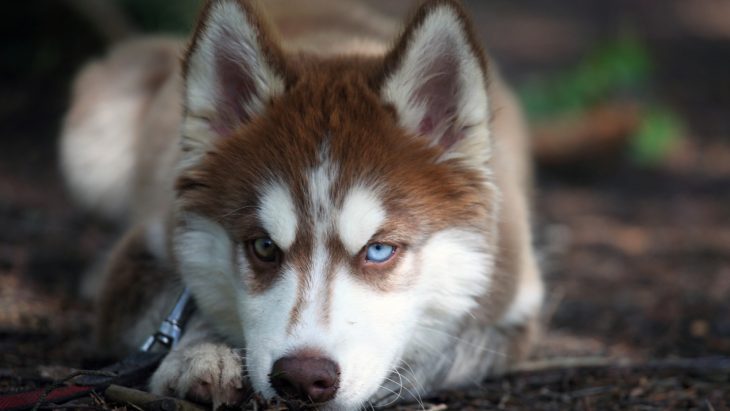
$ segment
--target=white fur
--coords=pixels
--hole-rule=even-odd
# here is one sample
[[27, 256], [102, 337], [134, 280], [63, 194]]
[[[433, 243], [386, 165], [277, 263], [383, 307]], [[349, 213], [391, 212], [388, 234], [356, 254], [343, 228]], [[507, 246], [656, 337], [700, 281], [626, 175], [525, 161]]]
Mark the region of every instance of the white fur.
[[[275, 360], [298, 350], [306, 348], [318, 350], [340, 365], [340, 387], [329, 409], [355, 409], [372, 395], [390, 372], [402, 350], [401, 342], [406, 340], [411, 326], [415, 320], [418, 305], [413, 303], [418, 295], [411, 290], [383, 293], [356, 279], [356, 275], [344, 267], [338, 267], [335, 272], [329, 322], [323, 322], [322, 312], [326, 290], [324, 282], [316, 280], [317, 273], [321, 268], [316, 261], [324, 261], [324, 248], [316, 251], [312, 270], [308, 273], [314, 280], [306, 283], [305, 296], [300, 319], [290, 333], [287, 332], [290, 310], [297, 296], [297, 274], [289, 270], [284, 270], [284, 275], [273, 288], [261, 295], [248, 297], [240, 303], [246, 313], [246, 330], [256, 337], [247, 342], [247, 352], [249, 357], [248, 370], [255, 388], [265, 396], [273, 397], [274, 393], [268, 382], [268, 375]], [[412, 269], [412, 261], [402, 265], [401, 271]], [[272, 304], [276, 304], [277, 309], [271, 310]]]
[[318, 156], [318, 165], [307, 173], [307, 185], [309, 196], [309, 210], [310, 214], [314, 219], [316, 234], [320, 240], [327, 230], [331, 228], [330, 218], [333, 212], [332, 207], [331, 189], [335, 178], [338, 174], [338, 165], [332, 162], [330, 158], [328, 143], [325, 141], [319, 149]]
[[274, 396], [266, 376], [276, 359], [302, 348], [318, 349], [338, 363], [341, 369], [339, 390], [330, 409], [353, 409], [375, 394], [384, 380], [400, 362], [401, 355], [406, 354], [406, 360], [415, 360], [419, 352], [430, 361], [444, 348], [454, 343], [452, 335], [458, 319], [477, 306], [475, 300], [488, 286], [492, 260], [483, 237], [470, 231], [453, 229], [441, 232], [433, 236], [417, 257], [414, 253], [405, 253], [392, 277], [407, 279], [420, 267], [415, 285], [399, 284], [394, 291], [382, 292], [357, 279], [357, 273], [351, 273], [348, 267], [337, 267], [332, 293], [329, 322], [323, 322], [322, 312], [327, 290], [321, 275], [327, 260], [327, 251], [321, 246], [316, 247], [310, 272], [305, 274], [312, 280], [306, 282], [301, 317], [290, 334], [286, 333], [290, 311], [297, 294], [297, 273], [287, 269], [274, 287], [262, 295], [247, 297], [240, 302], [247, 332], [257, 337], [248, 341], [247, 350], [251, 360], [248, 368], [255, 388], [267, 396]]
[[[308, 348], [318, 349], [338, 363], [341, 369], [340, 388], [330, 407], [334, 409], [353, 409], [374, 395], [384, 380], [400, 362], [401, 355], [406, 354], [405, 360], [423, 363], [419, 354], [432, 361], [434, 353], [453, 343], [449, 336], [457, 320], [476, 306], [475, 298], [484, 292], [489, 282], [491, 258], [482, 236], [467, 230], [448, 230], [435, 234], [418, 254], [405, 252], [392, 277], [398, 279], [416, 278], [416, 284], [396, 284], [395, 291], [383, 292], [358, 279], [358, 274], [349, 271], [349, 266], [336, 267], [330, 307], [324, 307], [327, 291], [324, 276], [329, 259], [323, 243], [315, 244], [313, 263], [306, 275], [309, 280], [300, 285], [300, 274], [286, 265], [272, 287], [261, 294], [252, 293], [245, 285], [250, 272], [245, 255], [238, 246], [237, 269], [230, 265], [232, 244], [221, 226], [199, 216], [186, 215], [184, 228], [179, 229], [176, 239], [176, 249], [181, 258], [183, 278], [194, 294], [203, 311], [234, 344], [245, 344], [247, 355], [247, 370], [254, 388], [268, 398], [275, 395], [267, 378], [274, 361], [299, 349]], [[299, 321], [289, 331], [290, 317], [300, 286], [305, 286]], [[329, 321], [324, 321], [323, 312], [326, 308], [330, 312]]]
[[520, 279], [517, 286], [517, 295], [503, 317], [501, 323], [505, 325], [514, 325], [522, 323], [526, 320], [536, 315], [542, 306], [544, 298], [544, 288], [534, 257], [532, 253], [526, 253], [524, 260], [525, 266], [521, 273]]
[[[150, 113], [163, 114], [154, 119], [164, 122], [171, 117], [168, 111], [160, 109], [157, 103], [169, 81], [163, 86], [158, 82], [167, 76], [174, 76], [180, 51], [179, 40], [160, 37], [151, 37], [132, 40], [115, 46], [103, 59], [86, 66], [75, 81], [70, 109], [64, 121], [59, 150], [61, 166], [67, 184], [78, 202], [100, 215], [120, 223], [129, 223], [137, 217], [136, 213], [140, 203], [149, 200], [137, 198], [140, 169], [150, 172], [140, 155], [140, 145], [148, 142], [146, 138], [150, 123]], [[163, 128], [157, 135], [176, 137]], [[151, 146], [155, 146], [162, 140], [157, 136]], [[174, 120], [173, 124], [176, 130], [180, 121]], [[167, 164], [156, 163], [162, 168]], [[178, 103], [170, 105], [178, 108]]]
[[[237, 306], [247, 335], [246, 348], [248, 355], [247, 367], [253, 387], [265, 397], [274, 397], [275, 393], [270, 385], [268, 376], [275, 361], [300, 348], [313, 348], [320, 349], [327, 353], [326, 336], [327, 325], [323, 323], [323, 319], [326, 266], [329, 260], [325, 247], [326, 235], [333, 228], [332, 219], [334, 213], [331, 195], [331, 187], [338, 167], [329, 160], [327, 144], [320, 148], [318, 166], [307, 173], [308, 205], [308, 213], [314, 220], [314, 230], [313, 234], [314, 248], [311, 267], [307, 273], [298, 273], [291, 267], [286, 265], [282, 268], [277, 280], [271, 288], [260, 294], [254, 294], [244, 289], [239, 298]], [[307, 337], [301, 339], [287, 333], [291, 322], [291, 314], [299, 292], [303, 293], [303, 303], [300, 309], [300, 319], [295, 328], [307, 330]], [[302, 284], [299, 280], [302, 274], [307, 276], [307, 281]], [[284, 191], [288, 193], [288, 189], [282, 188], [279, 192]], [[243, 270], [243, 276], [249, 275]]]
[[381, 201], [375, 192], [359, 185], [352, 188], [346, 196], [338, 220], [338, 227], [340, 238], [348, 252], [352, 255], [357, 254], [366, 244], [382, 225], [386, 217], [386, 213]]
[[134, 89], [126, 91], [117, 87], [110, 87], [99, 90], [102, 95], [96, 98], [100, 101], [93, 104], [89, 103], [89, 112], [83, 117], [83, 121], [67, 121], [64, 127], [60, 149], [62, 170], [65, 178], [77, 201], [86, 207], [110, 219], [119, 221], [128, 218], [135, 162], [135, 145], [140, 130], [136, 126], [146, 96]]
[[269, 98], [282, 93], [284, 89], [283, 79], [267, 64], [258, 41], [258, 34], [245, 12], [234, 0], [216, 1], [209, 12], [207, 23], [198, 40], [197, 46], [189, 61], [185, 100], [188, 114], [183, 122], [183, 144], [188, 150], [183, 163], [188, 166], [194, 164], [210, 145], [216, 134], [209, 126], [210, 121], [218, 116], [217, 112], [221, 97], [219, 90], [223, 86], [218, 76], [216, 62], [216, 50], [224, 47], [239, 60], [241, 68], [255, 79], [255, 92], [243, 108], [250, 117], [260, 113]]
[[[223, 273], [231, 268], [225, 262], [231, 260], [227, 250], [231, 249], [230, 240], [219, 226], [200, 217], [187, 216], [185, 227], [178, 234], [178, 250], [189, 254], [182, 262], [185, 281], [196, 296], [203, 310], [226, 322], [238, 319], [239, 325], [223, 325], [230, 340], [245, 343], [247, 355], [247, 371], [254, 389], [266, 397], [275, 397], [268, 376], [274, 361], [302, 348], [317, 349], [340, 365], [341, 381], [337, 395], [328, 407], [332, 409], [354, 409], [374, 393], [396, 364], [419, 311], [418, 294], [414, 289], [403, 287], [398, 291], [383, 292], [356, 278], [360, 274], [350, 272], [349, 266], [336, 267], [331, 300], [328, 308], [326, 273], [331, 262], [326, 247], [326, 236], [336, 233], [337, 217], [344, 214], [358, 218], [356, 211], [334, 210], [331, 195], [331, 187], [337, 166], [329, 160], [323, 146], [319, 166], [308, 173], [309, 183], [310, 212], [314, 219], [314, 247], [311, 264], [306, 273], [299, 273], [286, 264], [272, 286], [262, 293], [253, 293], [246, 285], [250, 272], [245, 254], [239, 249], [237, 257], [241, 287], [231, 283], [231, 275]], [[407, 279], [416, 267], [416, 256], [405, 254], [393, 277]], [[299, 319], [290, 327], [292, 310], [300, 292], [303, 296]], [[353, 201], [363, 198], [364, 189], [353, 189]], [[227, 306], [229, 313], [222, 314], [222, 304]], [[234, 334], [239, 330], [244, 331], [237, 339]], [[352, 204], [358, 210], [363, 204]], [[203, 258], [210, 263], [203, 267]], [[325, 309], [330, 313], [329, 317], [324, 316]], [[301, 283], [302, 274], [308, 279]], [[200, 300], [199, 295], [208, 297]]]
[[156, 257], [158, 261], [167, 263], [169, 261], [168, 248], [168, 238], [164, 221], [157, 219], [151, 219], [144, 225], [145, 235], [145, 242], [147, 245], [147, 249]]
[[217, 223], [205, 217], [189, 213], [179, 217], [185, 222], [177, 228], [174, 241], [175, 253], [183, 280], [194, 296], [200, 308], [208, 318], [214, 319], [214, 323], [222, 333], [241, 342], [243, 336], [242, 323], [237, 311], [232, 308], [237, 306], [243, 285], [241, 279], [234, 266], [234, 245], [225, 230]]
[[268, 233], [273, 241], [284, 251], [288, 250], [294, 242], [297, 231], [297, 215], [292, 197], [287, 187], [280, 183], [271, 183], [262, 190], [258, 214], [263, 227]]
[[[363, 283], [345, 268], [341, 268], [337, 274], [332, 294], [331, 321], [327, 337], [334, 357], [341, 367], [340, 388], [336, 397], [337, 404], [332, 408], [352, 409], [359, 406], [374, 394], [397, 363], [418, 314], [418, 294], [412, 287], [389, 292], [382, 292]], [[396, 272], [390, 275], [404, 277], [413, 269], [413, 256], [404, 256]]]
[[[452, 228], [433, 234], [422, 247], [404, 250], [393, 273], [387, 273], [396, 282], [389, 291], [384, 291], [365, 281], [347, 263], [333, 268], [326, 242], [337, 234], [350, 254], [356, 255], [386, 220], [385, 208], [375, 191], [357, 184], [348, 192], [340, 209], [335, 209], [331, 188], [340, 168], [330, 159], [326, 142], [321, 148], [318, 165], [304, 174], [307, 180], [308, 210], [297, 210], [284, 183], [267, 187], [263, 192], [259, 214], [264, 225], [281, 247], [289, 246], [304, 224], [295, 217], [304, 213], [312, 218], [313, 232], [304, 233], [313, 237], [312, 261], [302, 274], [285, 262], [270, 288], [262, 292], [254, 292], [247, 285], [252, 274], [246, 256], [238, 245], [234, 245], [220, 226], [199, 216], [185, 216], [185, 225], [177, 232], [176, 251], [185, 255], [180, 261], [183, 277], [201, 306], [235, 344], [245, 344], [247, 355], [247, 371], [254, 389], [267, 398], [276, 396], [268, 377], [275, 360], [301, 349], [316, 349], [340, 365], [340, 387], [327, 409], [356, 409], [383, 392], [388, 376], [401, 364], [436, 364], [449, 372], [449, 358], [442, 354], [452, 349], [464, 319], [479, 306], [477, 299], [488, 290], [494, 265], [493, 252], [485, 234], [464, 228]], [[457, 143], [447, 156], [463, 156], [488, 174], [484, 162], [489, 154], [488, 110], [484, 77], [477, 60], [468, 44], [460, 21], [450, 7], [444, 6], [433, 11], [416, 31], [402, 64], [386, 82], [382, 97], [394, 105], [399, 112], [403, 127], [413, 130], [419, 126], [425, 103], [412, 100], [414, 90], [429, 76], [440, 74], [428, 71], [428, 62], [453, 44], [459, 61], [457, 74], [460, 87], [455, 121], [465, 134], [464, 140]], [[205, 130], [206, 108], [212, 103], [203, 92], [215, 89], [207, 76], [192, 79], [199, 90], [187, 96], [200, 113], [185, 121], [188, 129]], [[229, 17], [219, 16], [210, 27], [237, 20], [243, 27], [239, 34], [250, 43], [252, 34], [239, 10], [232, 6]], [[463, 349], [457, 357], [459, 368], [447, 374], [451, 383], [469, 376], [468, 360], [469, 349]], [[200, 61], [208, 61], [215, 30], [203, 37]], [[477, 332], [469, 339], [478, 345], [487, 343], [490, 337]], [[423, 368], [412, 373], [419, 379], [432, 371]], [[326, 274], [333, 271], [334, 275], [329, 294]], [[262, 79], [271, 80], [264, 67], [258, 65]], [[424, 389], [414, 382], [415, 397]], [[296, 322], [290, 317], [295, 308], [299, 314]]]
[[150, 390], [154, 393], [160, 395], [175, 395], [179, 397], [184, 397], [192, 390], [200, 395], [208, 395], [214, 410], [223, 404], [234, 404], [242, 399], [244, 395], [243, 389], [244, 383], [242, 372], [243, 358], [233, 349], [222, 343], [209, 343], [209, 332], [198, 318], [192, 318], [179, 345], [166, 356], [150, 380]]
[[419, 323], [423, 328], [414, 335], [413, 341], [415, 345], [430, 344], [444, 337], [433, 334], [429, 329], [441, 329], [446, 334], [455, 325], [454, 320], [475, 309], [478, 305], [477, 298], [485, 293], [490, 283], [490, 278], [493, 271], [493, 257], [487, 245], [483, 234], [461, 229], [447, 229], [432, 236], [420, 252], [421, 280], [419, 287], [426, 302], [424, 314]]
[[463, 229], [454, 228], [435, 233], [421, 250], [421, 266], [422, 286], [429, 294], [429, 307], [427, 313], [433, 320], [444, 319], [467, 312], [478, 306], [476, 298], [484, 293], [489, 285], [490, 277], [493, 270], [494, 260], [484, 234]]
[[240, 292], [236, 306], [242, 319], [246, 335], [247, 369], [252, 387], [268, 399], [274, 397], [275, 393], [269, 382], [268, 376], [275, 361], [285, 354], [286, 331], [289, 323], [291, 310], [296, 299], [298, 285], [297, 280], [298, 274], [290, 267], [284, 266], [274, 286], [260, 294], [254, 294], [247, 290]]
[[[461, 138], [442, 154], [439, 160], [444, 161], [456, 158], [475, 170], [484, 174], [487, 181], [490, 177], [489, 169], [486, 165], [492, 156], [492, 144], [489, 123], [490, 110], [485, 77], [478, 60], [468, 42], [463, 25], [456, 13], [450, 6], [444, 5], [434, 9], [414, 31], [400, 64], [389, 76], [381, 92], [383, 100], [392, 104], [396, 108], [401, 126], [415, 135], [429, 139], [432, 145], [438, 144], [444, 133], [448, 130], [460, 133]], [[423, 136], [419, 127], [427, 111], [427, 106], [435, 96], [418, 96], [418, 91], [423, 84], [436, 76], [452, 76], [456, 77], [458, 91], [452, 96], [454, 109], [453, 117], [440, 120], [429, 135]], [[453, 65], [453, 72], [439, 72], [432, 67], [437, 59], [442, 58], [444, 54], [452, 55], [457, 64]]]
[[506, 344], [506, 337], [496, 327], [491, 326], [487, 327], [468, 327], [456, 337], [448, 337], [455, 348], [453, 357], [449, 364], [445, 367], [448, 371], [441, 385], [444, 388], [463, 387], [469, 385], [475, 386], [480, 383], [481, 377], [489, 374], [493, 375], [503, 372], [509, 359], [506, 352], [509, 348]]
[[[505, 363], [508, 357], [500, 350], [504, 349], [504, 336], [492, 327], [480, 323], [471, 313], [482, 308], [477, 300], [489, 289], [494, 266], [493, 252], [483, 234], [466, 229], [454, 228], [435, 233], [423, 248], [417, 258], [420, 268], [419, 281], [416, 286], [421, 313], [414, 321], [413, 329], [404, 340], [403, 354], [394, 373], [370, 400], [381, 406], [399, 398], [416, 401], [436, 384], [440, 387], [452, 387], [475, 383], [490, 370], [499, 370]], [[465, 326], [470, 321], [474, 321], [475, 325]]]
[[[424, 117], [428, 102], [416, 98], [417, 90], [426, 82], [434, 76], [451, 75], [458, 77], [458, 95], [451, 97], [457, 99], [455, 118], [451, 120], [456, 124], [456, 128], [465, 130], [471, 134], [478, 128], [482, 137], [488, 139], [488, 130], [485, 126], [488, 119], [488, 105], [485, 79], [477, 58], [469, 45], [461, 22], [452, 7], [442, 6], [432, 11], [415, 31], [399, 68], [391, 74], [382, 91], [383, 99], [395, 106], [402, 126], [414, 133], [420, 134], [419, 126]], [[455, 73], [445, 73], [435, 72], [430, 68], [434, 61], [447, 53], [455, 55], [456, 62]], [[439, 136], [448, 124], [439, 124], [433, 133]]]

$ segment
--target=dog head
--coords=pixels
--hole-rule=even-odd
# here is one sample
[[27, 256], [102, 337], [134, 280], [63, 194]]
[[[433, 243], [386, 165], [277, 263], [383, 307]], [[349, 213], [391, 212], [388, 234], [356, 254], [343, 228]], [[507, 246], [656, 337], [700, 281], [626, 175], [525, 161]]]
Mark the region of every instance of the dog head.
[[266, 397], [287, 396], [321, 402], [334, 409], [355, 409], [374, 397], [410, 352], [434, 357], [450, 341], [435, 330], [449, 331], [477, 304], [476, 299], [488, 289], [496, 237], [497, 195], [491, 177], [485, 61], [462, 9], [454, 1], [430, 1], [420, 8], [391, 51], [383, 57], [341, 57], [328, 59], [284, 53], [255, 7], [245, 0], [219, 0], [208, 3], [185, 59], [185, 116], [182, 128], [182, 158], [177, 185], [175, 249], [182, 276], [207, 318], [233, 343], [245, 348], [247, 373], [253, 387]]

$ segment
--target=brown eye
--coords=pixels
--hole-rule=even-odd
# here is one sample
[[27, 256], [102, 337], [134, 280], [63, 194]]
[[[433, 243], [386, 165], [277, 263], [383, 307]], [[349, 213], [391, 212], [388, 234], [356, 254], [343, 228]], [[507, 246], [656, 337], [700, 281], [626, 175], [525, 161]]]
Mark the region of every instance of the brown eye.
[[264, 262], [276, 262], [279, 252], [277, 245], [269, 238], [265, 237], [254, 240], [251, 245], [252, 250], [255, 256], [259, 259]]

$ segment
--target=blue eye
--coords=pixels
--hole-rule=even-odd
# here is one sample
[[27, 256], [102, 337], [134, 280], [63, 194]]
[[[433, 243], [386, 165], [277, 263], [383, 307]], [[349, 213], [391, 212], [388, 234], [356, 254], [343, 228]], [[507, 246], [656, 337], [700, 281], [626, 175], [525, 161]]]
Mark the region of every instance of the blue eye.
[[391, 258], [395, 251], [395, 247], [387, 244], [379, 243], [372, 243], [367, 248], [366, 260], [372, 262], [379, 263], [383, 263]]

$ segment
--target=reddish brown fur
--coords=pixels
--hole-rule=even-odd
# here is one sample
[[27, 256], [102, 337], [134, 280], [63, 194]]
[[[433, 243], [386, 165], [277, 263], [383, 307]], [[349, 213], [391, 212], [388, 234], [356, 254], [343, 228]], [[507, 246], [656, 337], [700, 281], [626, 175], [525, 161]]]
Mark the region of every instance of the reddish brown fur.
[[[270, 178], [282, 179], [291, 188], [303, 221], [308, 221], [305, 173], [316, 166], [321, 145], [327, 140], [330, 156], [339, 166], [339, 174], [333, 186], [333, 201], [340, 207], [348, 188], [359, 182], [381, 189], [383, 200], [393, 224], [382, 235], [393, 239], [404, 247], [418, 247], [430, 233], [456, 225], [486, 230], [492, 206], [486, 201], [491, 198], [480, 173], [465, 167], [456, 161], [436, 163], [442, 149], [429, 147], [426, 140], [406, 134], [397, 124], [393, 112], [381, 102], [376, 90], [372, 89], [368, 80], [372, 72], [361, 67], [372, 67], [373, 62], [367, 61], [363, 64], [341, 61], [314, 61], [300, 68], [296, 82], [281, 96], [274, 98], [263, 115], [238, 129], [235, 135], [220, 140], [199, 166], [183, 175], [177, 184], [186, 208], [210, 217], [222, 223], [236, 240], [245, 241], [261, 231], [255, 224], [255, 209], [261, 183]], [[312, 248], [302, 246], [305, 240], [300, 235], [284, 261], [297, 263], [298, 269], [304, 270]], [[389, 289], [388, 276], [370, 276], [364, 271], [362, 278], [380, 288]], [[270, 282], [253, 284], [254, 289], [263, 290]]]
[[[538, 271], [533, 265], [524, 192], [529, 184], [526, 145], [519, 110], [499, 81], [497, 72], [488, 72], [490, 108], [499, 114], [492, 127], [494, 142], [492, 162], [484, 167], [494, 171], [494, 178], [458, 160], [438, 162], [444, 153], [443, 147], [429, 147], [426, 137], [409, 134], [399, 126], [396, 109], [383, 102], [380, 90], [388, 76], [398, 67], [412, 37], [432, 9], [442, 6], [452, 7], [460, 19], [468, 41], [483, 70], [488, 66], [468, 18], [457, 0], [431, 0], [417, 12], [392, 50], [381, 57], [326, 58], [312, 50], [322, 43], [304, 44], [315, 55], [291, 54], [282, 50], [295, 50], [291, 43], [280, 44], [266, 21], [248, 0], [236, 0], [255, 29], [267, 63], [284, 81], [284, 94], [271, 98], [262, 114], [243, 124], [232, 124], [197, 163], [176, 178], [176, 200], [166, 197], [150, 203], [151, 188], [130, 198], [130, 207], [144, 209], [134, 213], [147, 218], [147, 209], [163, 214], [173, 210], [196, 212], [221, 224], [238, 246], [265, 235], [257, 211], [261, 191], [271, 178], [279, 180], [290, 188], [298, 215], [298, 231], [292, 246], [287, 249], [282, 261], [299, 274], [299, 292], [291, 314], [290, 330], [300, 319], [313, 262], [315, 210], [310, 210], [307, 173], [318, 165], [322, 143], [326, 141], [329, 156], [337, 165], [331, 195], [334, 209], [340, 208], [350, 187], [359, 182], [377, 191], [386, 209], [387, 221], [373, 239], [398, 245], [400, 251], [417, 255], [432, 233], [449, 228], [467, 228], [486, 235], [497, 261], [488, 292], [480, 297], [480, 304], [467, 319], [480, 329], [494, 325], [508, 309], [522, 278], [539, 283]], [[151, 260], [150, 244], [145, 244], [143, 232], [134, 229], [119, 245], [107, 271], [109, 278], [102, 293], [99, 323], [102, 334], [122, 336], [146, 315], [142, 311], [163, 287], [151, 286], [178, 278], [170, 263]], [[323, 272], [328, 286], [316, 298], [323, 303], [322, 321], [327, 322], [336, 267], [348, 267], [356, 278], [376, 290], [389, 291], [410, 287], [421, 270], [418, 256], [410, 273], [391, 275], [400, 262], [397, 256], [382, 268], [365, 264], [362, 250], [353, 257], [333, 231], [324, 238], [329, 257]], [[158, 161], [160, 151], [173, 150], [178, 154], [180, 112], [174, 110], [174, 116], [162, 120], [152, 115], [144, 138], [164, 140], [165, 144], [141, 145], [140, 150], [148, 150], [138, 167], [140, 176], [163, 175], [166, 189], [176, 172], [171, 163]], [[252, 293], [263, 293], [274, 285], [281, 268], [266, 264], [254, 264], [253, 274], [244, 279]], [[522, 357], [536, 326], [533, 317], [511, 331], [505, 329], [515, 359]], [[154, 103], [180, 108], [180, 75], [173, 72]], [[205, 7], [183, 63], [184, 74], [215, 0], [211, 0]], [[502, 210], [495, 225], [498, 205], [493, 186], [499, 187]], [[132, 312], [117, 304], [120, 298], [134, 302]], [[385, 50], [375, 46], [362, 53], [372, 56]], [[281, 0], [280, 9], [287, 11], [290, 3]], [[177, 221], [168, 228], [173, 229], [185, 221]]]
[[[334, 206], [340, 207], [349, 188], [360, 183], [380, 191], [389, 218], [384, 230], [375, 237], [379, 240], [396, 244], [400, 250], [417, 251], [430, 234], [448, 227], [462, 226], [485, 232], [489, 229], [493, 195], [487, 187], [482, 173], [468, 168], [457, 161], [437, 162], [444, 148], [429, 147], [427, 139], [409, 135], [397, 125], [395, 110], [381, 101], [380, 90], [389, 72], [396, 69], [413, 33], [421, 24], [431, 9], [443, 5], [453, 7], [462, 20], [474, 52], [485, 69], [485, 60], [464, 11], [454, 1], [436, 0], [419, 9], [394, 49], [383, 59], [323, 59], [311, 56], [296, 55], [297, 64], [287, 63], [277, 45], [271, 41], [271, 34], [247, 2], [240, 2], [255, 26], [261, 33], [260, 39], [266, 56], [277, 74], [288, 80], [285, 93], [272, 99], [262, 115], [239, 127], [231, 136], [221, 139], [198, 167], [188, 171], [179, 178], [177, 187], [186, 209], [208, 216], [221, 223], [235, 240], [242, 243], [266, 235], [256, 220], [256, 209], [260, 186], [270, 180], [281, 180], [290, 187], [299, 213], [300, 226], [297, 238], [282, 260], [300, 273], [298, 303], [294, 305], [290, 327], [298, 321], [304, 288], [311, 265], [313, 227], [307, 204], [306, 173], [317, 166], [321, 147], [326, 144], [329, 156], [337, 165], [339, 174], [332, 187]], [[397, 255], [388, 266], [370, 267], [362, 264], [363, 255], [350, 256], [332, 232], [327, 247], [332, 254], [328, 267], [327, 283], [333, 282], [335, 264], [348, 266], [365, 282], [383, 291], [408, 286], [413, 279], [388, 276], [398, 261]], [[254, 275], [248, 287], [255, 292], [263, 292], [276, 281], [276, 268], [264, 269], [253, 264]], [[200, 23], [187, 55], [191, 55], [204, 24]], [[205, 21], [209, 5], [200, 21]]]
[[174, 283], [175, 274], [172, 266], [164, 263], [150, 253], [148, 244], [146, 243], [143, 229], [138, 227], [129, 231], [115, 248], [109, 262], [111, 269], [106, 275], [114, 281], [107, 281], [101, 291], [98, 309], [99, 314], [96, 319], [96, 338], [101, 346], [119, 348], [123, 345], [119, 337], [134, 327], [134, 319], [142, 315], [158, 295], [160, 289]]

